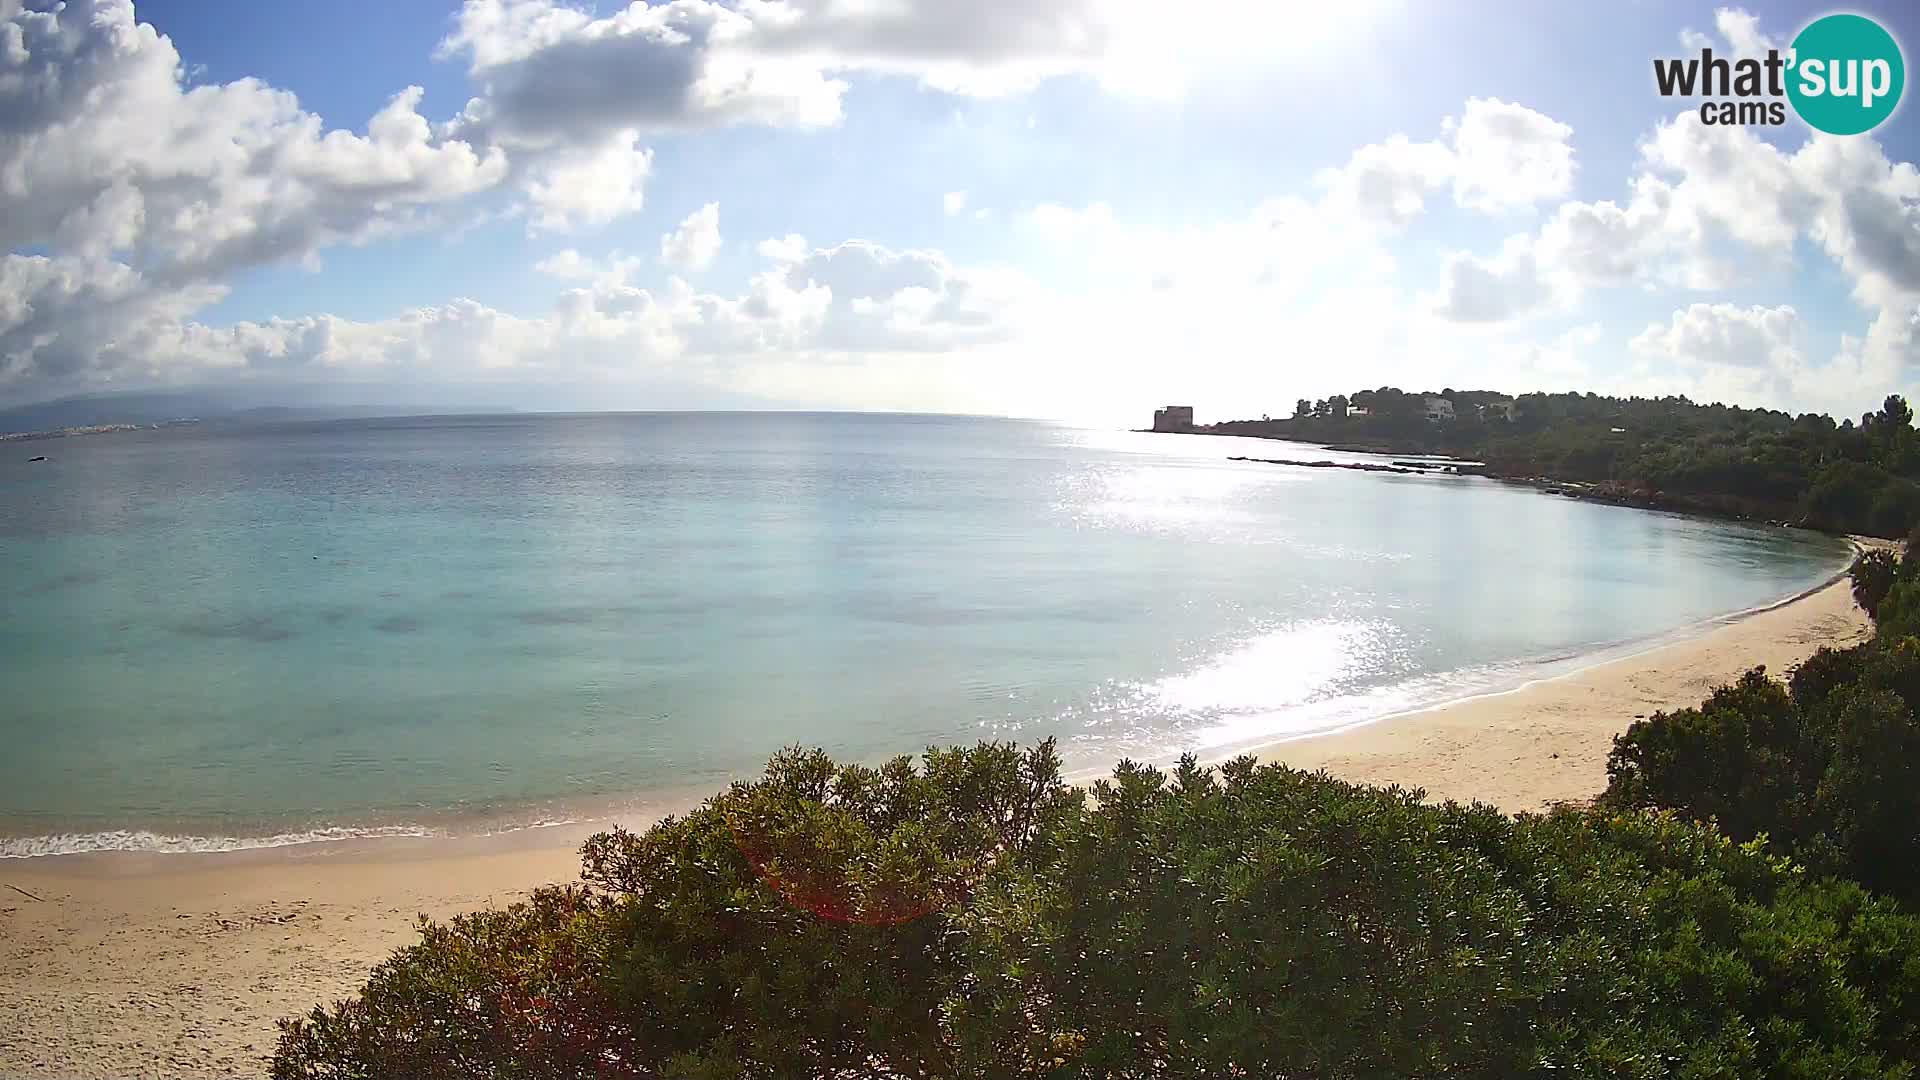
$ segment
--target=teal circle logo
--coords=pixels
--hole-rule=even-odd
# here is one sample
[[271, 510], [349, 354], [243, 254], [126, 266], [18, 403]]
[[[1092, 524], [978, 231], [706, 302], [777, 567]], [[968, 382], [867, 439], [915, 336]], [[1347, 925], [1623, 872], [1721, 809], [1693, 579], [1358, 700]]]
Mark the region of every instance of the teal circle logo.
[[1837, 135], [1853, 135], [1869, 131], [1891, 115], [1898, 103], [1904, 86], [1903, 56], [1893, 36], [1873, 20], [1856, 14], [1831, 14], [1813, 21], [1793, 40], [1787, 91], [1794, 109], [1803, 120], [1816, 130]]

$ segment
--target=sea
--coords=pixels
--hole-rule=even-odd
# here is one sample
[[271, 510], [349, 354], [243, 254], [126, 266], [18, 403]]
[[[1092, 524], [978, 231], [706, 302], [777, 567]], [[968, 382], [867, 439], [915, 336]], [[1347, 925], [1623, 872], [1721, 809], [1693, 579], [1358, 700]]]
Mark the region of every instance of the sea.
[[99, 850], [216, 851], [361, 837], [508, 830], [614, 814], [658, 793], [711, 791], [753, 774], [783, 745], [819, 746], [846, 760], [877, 761], [934, 745], [1053, 737], [1075, 775], [1193, 752], [1207, 759], [1519, 685], [1693, 632], [1817, 586], [1845, 566], [1847, 546], [1821, 534], [1595, 504], [1483, 478], [1313, 469], [1227, 460], [1234, 455], [1356, 462], [1382, 460], [1297, 444], [969, 417], [820, 412], [464, 416], [166, 428], [0, 446], [0, 858]]

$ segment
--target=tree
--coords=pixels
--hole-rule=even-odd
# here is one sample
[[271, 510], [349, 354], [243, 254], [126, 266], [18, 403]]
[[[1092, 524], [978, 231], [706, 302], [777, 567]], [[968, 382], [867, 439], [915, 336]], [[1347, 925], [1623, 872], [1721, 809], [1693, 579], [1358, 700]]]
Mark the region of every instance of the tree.
[[1306, 418], [1311, 416], [1313, 412], [1313, 406], [1310, 400], [1303, 398], [1297, 400], [1294, 415], [1297, 418]]
[[[1635, 722], [1615, 743], [1608, 764], [1609, 786], [1600, 801], [1614, 808], [1664, 808], [1713, 822], [1737, 840], [1760, 840], [1824, 873], [1839, 873], [1912, 905], [1920, 906], [1920, 836], [1911, 827], [1920, 817], [1920, 724], [1913, 711], [1920, 698], [1920, 641], [1910, 638], [1891, 643], [1870, 643], [1847, 650], [1822, 649], [1797, 669], [1784, 688], [1756, 668], [1732, 686], [1719, 689], [1697, 709], [1684, 709]], [[1890, 592], [1882, 606], [1883, 613], [1895, 603]]]
[[1879, 413], [1875, 418], [1876, 427], [1882, 427], [1894, 433], [1910, 430], [1913, 424], [1913, 413], [1907, 401], [1901, 395], [1893, 394], [1886, 398]]
[[[1847, 883], [1808, 881], [1792, 864], [1670, 815], [1571, 810], [1510, 819], [1486, 807], [1428, 806], [1417, 791], [1360, 787], [1243, 758], [1211, 771], [1185, 759], [1171, 775], [1125, 762], [1086, 795], [1062, 786], [1053, 752], [988, 744], [866, 770], [795, 749], [776, 757], [765, 774], [641, 835], [603, 833], [584, 848], [585, 886], [546, 889], [513, 908], [429, 924], [351, 999], [287, 1024], [272, 1063], [276, 1079], [694, 1077], [1431, 1077], [1904, 1076], [1920, 1044], [1920, 923]], [[1855, 724], [1868, 746], [1886, 703], [1876, 703]]]

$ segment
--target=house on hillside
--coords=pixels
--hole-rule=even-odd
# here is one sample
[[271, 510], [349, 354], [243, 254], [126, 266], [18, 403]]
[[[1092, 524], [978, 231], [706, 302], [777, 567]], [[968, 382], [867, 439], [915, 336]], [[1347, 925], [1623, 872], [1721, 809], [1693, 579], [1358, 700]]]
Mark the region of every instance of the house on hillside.
[[1154, 412], [1152, 430], [1156, 432], [1182, 432], [1191, 429], [1194, 423], [1194, 409], [1190, 406], [1169, 405]]
[[1481, 420], [1486, 421], [1500, 420], [1506, 422], [1511, 422], [1515, 417], [1514, 401], [1491, 401], [1478, 407]]
[[1444, 397], [1426, 397], [1425, 402], [1425, 415], [1427, 420], [1431, 422], [1452, 422], [1455, 418], [1455, 410], [1451, 400]]

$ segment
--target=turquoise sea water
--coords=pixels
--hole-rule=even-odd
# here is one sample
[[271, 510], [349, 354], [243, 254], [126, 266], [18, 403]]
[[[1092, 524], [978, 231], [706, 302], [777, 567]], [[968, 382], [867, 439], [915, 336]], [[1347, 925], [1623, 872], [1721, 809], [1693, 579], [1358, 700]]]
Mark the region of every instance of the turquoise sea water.
[[586, 813], [644, 791], [715, 787], [796, 741], [867, 759], [954, 741], [1058, 735], [1072, 767], [1246, 746], [1496, 688], [1808, 588], [1843, 565], [1844, 545], [1815, 535], [1586, 504], [1489, 481], [1229, 463], [1228, 455], [1354, 457], [1290, 444], [1087, 430], [1007, 420], [834, 414], [629, 414], [442, 418], [162, 430], [4, 446], [0, 473], [0, 856], [109, 847], [178, 850], [283, 842], [375, 830], [491, 828]]

